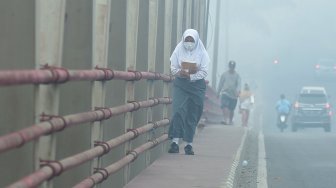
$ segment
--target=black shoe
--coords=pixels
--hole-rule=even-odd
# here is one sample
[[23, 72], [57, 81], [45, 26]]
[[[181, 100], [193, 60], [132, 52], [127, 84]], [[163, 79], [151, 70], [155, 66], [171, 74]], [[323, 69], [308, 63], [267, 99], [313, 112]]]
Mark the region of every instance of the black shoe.
[[168, 153], [179, 153], [179, 147], [174, 141], [171, 145], [170, 150], [169, 148]]
[[184, 147], [185, 153], [185, 155], [194, 155], [194, 152], [191, 145], [188, 145]]

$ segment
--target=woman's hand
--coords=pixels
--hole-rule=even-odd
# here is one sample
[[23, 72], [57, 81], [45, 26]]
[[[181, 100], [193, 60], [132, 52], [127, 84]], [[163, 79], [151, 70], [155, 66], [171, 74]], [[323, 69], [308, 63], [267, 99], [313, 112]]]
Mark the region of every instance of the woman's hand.
[[184, 70], [180, 70], [179, 73], [179, 74], [181, 77], [190, 79], [190, 74]]

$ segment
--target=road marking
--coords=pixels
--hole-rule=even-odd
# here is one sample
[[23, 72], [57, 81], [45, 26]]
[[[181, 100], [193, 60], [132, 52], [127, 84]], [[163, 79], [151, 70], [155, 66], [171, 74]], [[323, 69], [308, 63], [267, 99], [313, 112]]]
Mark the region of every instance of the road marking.
[[[259, 131], [258, 140], [258, 170], [257, 183], [257, 187], [260, 188], [268, 188], [267, 181], [267, 175], [266, 156], [264, 140], [264, 137], [262, 129], [262, 126], [261, 126]], [[263, 121], [263, 117], [261, 114], [259, 124], [262, 125]]]

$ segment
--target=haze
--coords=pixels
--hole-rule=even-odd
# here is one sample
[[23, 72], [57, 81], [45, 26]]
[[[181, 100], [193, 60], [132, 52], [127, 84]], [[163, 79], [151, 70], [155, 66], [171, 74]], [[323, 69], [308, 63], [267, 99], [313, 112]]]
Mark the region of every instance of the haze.
[[[293, 93], [287, 89], [300, 88], [302, 84], [320, 84], [313, 81], [309, 82], [310, 75], [314, 73], [314, 65], [321, 59], [336, 59], [335, 55], [336, 47], [335, 33], [336, 29], [336, 1], [330, 0], [323, 0], [319, 1], [313, 0], [234, 0], [236, 1], [221, 2], [221, 12], [218, 72], [217, 73], [217, 80], [226, 67], [227, 63], [225, 61], [233, 59], [237, 61], [237, 69], [241, 74], [243, 80], [247, 82], [257, 79], [261, 81], [271, 81], [266, 85], [273, 86], [276, 88], [283, 87], [280, 91]], [[215, 23], [215, 2], [211, 2], [212, 6], [211, 16], [209, 26], [210, 28], [208, 42], [210, 43], [214, 42], [214, 35], [211, 31]], [[224, 20], [226, 8], [228, 6], [228, 21]], [[225, 27], [228, 27], [228, 33], [226, 38], [225, 31]], [[212, 53], [211, 44], [208, 44], [210, 53]], [[280, 63], [276, 65], [273, 63], [276, 59]], [[227, 56], [224, 49], [228, 45]], [[289, 85], [294, 82], [299, 82], [294, 86]], [[273, 90], [273, 88], [263, 88], [267, 90]], [[281, 93], [274, 93], [277, 96]]]

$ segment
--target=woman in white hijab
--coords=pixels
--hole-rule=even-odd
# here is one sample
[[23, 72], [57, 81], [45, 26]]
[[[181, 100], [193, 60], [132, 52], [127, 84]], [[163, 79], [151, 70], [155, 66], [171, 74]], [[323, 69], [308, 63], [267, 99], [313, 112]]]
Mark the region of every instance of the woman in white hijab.
[[171, 72], [175, 77], [173, 85], [173, 111], [171, 120], [171, 124], [169, 128], [169, 136], [172, 140], [171, 146], [168, 152], [171, 153], [179, 153], [179, 138], [182, 138], [186, 142], [186, 146], [184, 148], [186, 155], [194, 155], [192, 144], [195, 131], [197, 125], [203, 112], [203, 103], [206, 89], [205, 78], [207, 75], [210, 59], [206, 50], [202, 42], [199, 38], [199, 35], [197, 31], [193, 29], [187, 29], [184, 33], [181, 42], [176, 47], [170, 58], [171, 64]]

